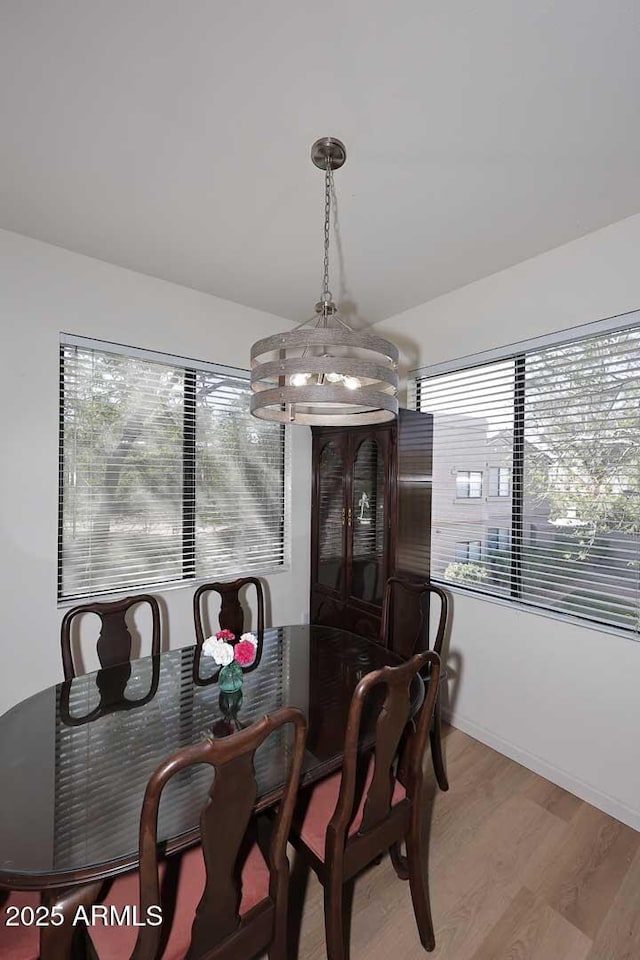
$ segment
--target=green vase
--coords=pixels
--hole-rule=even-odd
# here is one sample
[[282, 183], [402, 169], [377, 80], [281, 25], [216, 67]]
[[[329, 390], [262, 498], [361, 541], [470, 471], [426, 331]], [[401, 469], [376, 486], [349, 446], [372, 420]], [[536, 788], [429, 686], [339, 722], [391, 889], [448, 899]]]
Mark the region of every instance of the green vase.
[[238, 714], [242, 706], [243, 698], [242, 687], [240, 689], [232, 693], [228, 693], [221, 691], [219, 695], [219, 706], [225, 722], [229, 725], [229, 732], [233, 732], [233, 728], [242, 730], [242, 726], [238, 720]]
[[233, 693], [241, 689], [243, 682], [243, 672], [240, 665], [237, 661], [233, 661], [225, 666], [221, 667], [218, 679], [219, 690], [226, 693]]

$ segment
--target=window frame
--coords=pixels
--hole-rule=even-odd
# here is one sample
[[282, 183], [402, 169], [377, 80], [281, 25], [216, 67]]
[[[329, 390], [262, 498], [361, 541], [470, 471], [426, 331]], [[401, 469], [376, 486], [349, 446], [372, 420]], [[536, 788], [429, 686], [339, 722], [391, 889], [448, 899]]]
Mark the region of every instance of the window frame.
[[[488, 466], [489, 478], [489, 485], [488, 498], [494, 500], [504, 500], [509, 498], [511, 494], [511, 467], [500, 465], [490, 465]], [[507, 489], [506, 493], [500, 493], [501, 485], [501, 473], [507, 473], [506, 484]], [[497, 474], [496, 479], [496, 486], [497, 493], [492, 493], [493, 479], [494, 470]]]
[[[194, 497], [185, 496], [183, 487], [182, 508], [182, 577], [167, 580], [151, 581], [100, 591], [63, 596], [64, 439], [64, 348], [70, 346], [179, 367], [185, 375], [184, 433], [183, 438], [183, 480], [189, 489], [195, 490], [197, 467], [194, 457], [187, 456], [186, 447], [196, 452], [196, 432], [195, 417], [188, 418], [187, 407], [195, 411], [195, 389], [196, 377], [199, 372], [221, 374], [250, 382], [250, 371], [228, 365], [197, 360], [176, 355], [62, 332], [58, 343], [60, 400], [58, 417], [59, 427], [58, 445], [59, 463], [58, 474], [57, 573], [57, 607], [63, 609], [85, 601], [108, 601], [136, 592], [165, 591], [197, 586], [219, 577], [228, 580], [247, 574], [247, 569], [240, 566], [219, 574], [214, 572], [196, 575], [196, 509]], [[282, 547], [282, 563], [251, 568], [251, 575], [268, 576], [291, 572], [292, 486], [292, 448], [291, 433], [282, 426], [283, 511], [281, 527]], [[187, 400], [187, 382], [189, 386], [189, 396]]]
[[[483, 499], [484, 472], [481, 470], [461, 470], [456, 468], [455, 478], [456, 488], [456, 501], [479, 501]], [[468, 492], [461, 495], [459, 492], [459, 483], [466, 483]], [[472, 485], [479, 484], [479, 494], [471, 494]], [[480, 481], [472, 480], [472, 475], [479, 475]], [[467, 477], [461, 481], [460, 477], [466, 473]]]
[[[477, 563], [482, 562], [483, 554], [482, 540], [479, 538], [475, 538], [468, 540], [456, 541], [454, 559], [452, 562], [459, 563]], [[464, 557], [458, 556], [458, 547], [466, 547], [465, 553]], [[477, 545], [477, 556], [471, 556], [471, 550], [472, 545]]]
[[510, 553], [510, 527], [506, 526], [498, 526], [492, 525], [487, 528], [486, 547], [486, 551], [490, 559], [495, 556]]

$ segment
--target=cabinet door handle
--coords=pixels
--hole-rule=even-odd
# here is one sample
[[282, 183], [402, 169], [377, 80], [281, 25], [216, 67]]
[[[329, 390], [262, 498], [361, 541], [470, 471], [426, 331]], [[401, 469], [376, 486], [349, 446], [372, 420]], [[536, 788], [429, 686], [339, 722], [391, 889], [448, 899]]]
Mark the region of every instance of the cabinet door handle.
[[348, 526], [351, 527], [352, 525], [352, 511], [351, 506], [348, 510], [347, 519]]
[[343, 506], [341, 513], [341, 521], [343, 528], [345, 524], [345, 509]]

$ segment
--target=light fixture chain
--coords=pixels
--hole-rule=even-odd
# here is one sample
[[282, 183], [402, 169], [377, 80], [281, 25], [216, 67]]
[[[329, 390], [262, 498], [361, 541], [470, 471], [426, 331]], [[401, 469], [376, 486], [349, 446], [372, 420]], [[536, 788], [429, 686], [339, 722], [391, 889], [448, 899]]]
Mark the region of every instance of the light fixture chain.
[[325, 173], [325, 194], [324, 239], [324, 263], [322, 299], [326, 304], [331, 299], [329, 288], [329, 262], [330, 228], [331, 195], [332, 179], [332, 172], [329, 158], [327, 158]]

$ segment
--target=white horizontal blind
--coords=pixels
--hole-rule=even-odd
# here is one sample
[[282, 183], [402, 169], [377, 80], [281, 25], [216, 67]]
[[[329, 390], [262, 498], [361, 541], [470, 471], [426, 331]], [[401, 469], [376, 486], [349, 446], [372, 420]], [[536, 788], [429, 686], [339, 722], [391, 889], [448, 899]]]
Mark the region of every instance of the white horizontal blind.
[[[445, 582], [638, 633], [640, 611], [640, 325], [622, 329], [519, 352], [509, 357], [434, 376], [420, 376], [415, 384], [417, 408], [434, 414], [434, 454], [432, 576]], [[480, 496], [468, 496], [470, 473], [476, 480], [481, 473]]]
[[249, 381], [203, 371], [196, 374], [196, 442], [195, 446], [196, 482], [196, 576], [203, 577], [214, 571], [218, 574], [265, 569], [284, 563], [284, 427], [255, 418], [249, 414], [250, 390]]
[[284, 564], [285, 437], [283, 427], [254, 419], [249, 412], [250, 389], [248, 379], [234, 370], [148, 355], [137, 349], [129, 355], [119, 346], [62, 342], [61, 353], [59, 561], [59, 599], [91, 596], [147, 585], [273, 569]]

